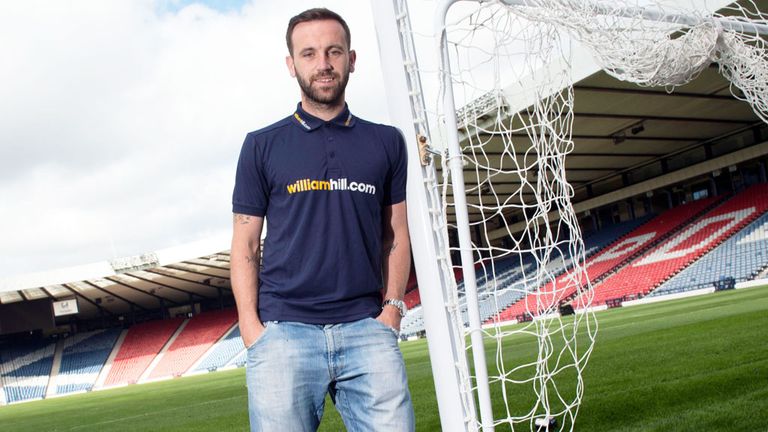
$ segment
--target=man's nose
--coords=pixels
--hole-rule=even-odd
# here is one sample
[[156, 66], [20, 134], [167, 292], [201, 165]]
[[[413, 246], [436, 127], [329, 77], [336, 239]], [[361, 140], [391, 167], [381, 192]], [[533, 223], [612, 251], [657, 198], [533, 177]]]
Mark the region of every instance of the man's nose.
[[324, 54], [320, 56], [318, 64], [318, 69], [323, 70], [328, 70], [332, 68], [330, 60], [330, 57], [326, 54]]

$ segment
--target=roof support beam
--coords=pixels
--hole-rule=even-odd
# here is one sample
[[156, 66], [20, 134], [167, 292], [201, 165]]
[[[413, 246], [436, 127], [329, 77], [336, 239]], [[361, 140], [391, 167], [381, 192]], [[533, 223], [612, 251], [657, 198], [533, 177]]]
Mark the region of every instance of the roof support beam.
[[216, 269], [229, 271], [230, 269], [229, 267], [221, 265], [217, 265], [213, 264], [208, 260], [207, 259], [205, 263], [190, 261], [191, 260], [185, 260], [187, 261], [182, 261], [183, 264], [194, 265], [211, 268]]
[[191, 270], [187, 268], [181, 267], [177, 265], [170, 264], [162, 267], [164, 267], [186, 272], [189, 273], [196, 274], [209, 277], [210, 278], [216, 278], [225, 280], [229, 281], [231, 279], [228, 277], [199, 271]]
[[61, 286], [68, 290], [77, 297], [81, 298], [94, 306], [103, 314], [107, 314], [111, 316], [115, 316], [115, 314], [108, 310], [103, 307], [87, 297], [80, 293], [79, 293], [67, 284], [61, 284]]
[[125, 273], [123, 274], [145, 282], [163, 287], [187, 294], [191, 294], [196, 296], [201, 299], [207, 299], [208, 297], [186, 290], [166, 284], [159, 282], [146, 278], [141, 277], [131, 273]]
[[130, 284], [120, 281], [113, 277], [105, 277], [104, 279], [109, 281], [115, 284], [128, 288], [135, 291], [152, 297], [156, 299], [166, 301], [171, 303], [175, 305], [180, 305], [182, 304], [170, 299], [163, 297], [157, 295], [143, 290], [130, 285]]
[[666, 97], [689, 98], [708, 100], [728, 100], [741, 103], [731, 95], [723, 95], [707, 94], [684, 92], [677, 92], [677, 91], [669, 93], [665, 91], [649, 90], [644, 90], [633, 88], [612, 88], [591, 86], [576, 85], [572, 88], [576, 91], [581, 91], [614, 94], [625, 94], [647, 96], [661, 96]]
[[754, 119], [742, 120], [734, 119], [712, 118], [679, 117], [675, 116], [632, 115], [628, 114], [598, 113], [577, 113], [573, 113], [576, 119], [583, 118], [609, 119], [628, 120], [643, 120], [669, 122], [704, 123], [711, 123], [732, 124], [741, 125], [754, 123]]
[[161, 272], [156, 269], [146, 269], [144, 271], [173, 279], [206, 287], [214, 289], [217, 287], [212, 285], [211, 285], [194, 280], [188, 279], [182, 277]]
[[99, 286], [88, 280], [84, 280], [83, 282], [99, 291], [116, 298], [130, 305], [131, 308], [136, 307], [144, 311], [148, 311], [148, 309], [140, 305], [121, 296], [113, 293]]

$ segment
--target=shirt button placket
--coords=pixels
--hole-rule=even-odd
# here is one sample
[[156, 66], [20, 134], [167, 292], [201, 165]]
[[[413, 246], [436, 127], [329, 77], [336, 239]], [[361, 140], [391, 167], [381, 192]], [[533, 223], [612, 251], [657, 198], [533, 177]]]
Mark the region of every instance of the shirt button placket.
[[326, 152], [329, 162], [329, 167], [338, 168], [338, 163], [336, 159], [336, 141], [334, 137], [330, 135], [326, 137]]

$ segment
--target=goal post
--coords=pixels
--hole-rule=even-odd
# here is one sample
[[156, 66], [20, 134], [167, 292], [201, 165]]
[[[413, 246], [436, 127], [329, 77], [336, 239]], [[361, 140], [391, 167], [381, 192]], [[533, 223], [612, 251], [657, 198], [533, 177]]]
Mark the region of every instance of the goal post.
[[407, 143], [408, 157], [408, 218], [412, 252], [421, 296], [428, 347], [442, 429], [447, 432], [471, 430], [470, 426], [475, 416], [471, 393], [463, 385], [462, 369], [468, 375], [463, 342], [463, 331], [455, 326], [445, 306], [449, 299], [453, 276], [446, 238], [441, 230], [435, 228], [435, 222], [439, 223], [442, 208], [438, 190], [439, 185], [434, 164], [422, 165], [417, 136], [429, 136], [423, 95], [420, 91], [420, 78], [413, 44], [410, 38], [410, 25], [406, 0], [371, 0], [372, 13], [375, 17], [381, 63], [388, 66], [385, 83], [388, 110], [392, 123], [401, 130]]
[[[611, 2], [558, 0], [442, 0], [436, 1], [432, 44], [440, 63], [431, 69], [420, 69], [413, 35], [428, 35], [431, 30], [412, 31], [406, 0], [371, 0], [391, 121], [403, 132], [408, 146], [408, 214], [414, 258], [422, 305], [409, 315], [423, 317], [442, 428], [448, 431], [534, 430], [538, 432], [573, 430], [585, 391], [584, 373], [595, 344], [597, 322], [590, 303], [594, 292], [586, 270], [587, 253], [571, 198], [575, 195], [566, 177], [566, 160], [573, 149], [574, 91], [574, 64], [583, 64], [583, 58], [572, 59], [574, 45], [589, 51], [597, 68], [614, 77], [641, 86], [665, 86], [669, 91], [692, 80], [713, 62], [730, 82], [734, 97], [749, 102], [758, 117], [768, 120], [768, 51], [764, 38], [768, 33], [768, 19], [751, 0], [738, 2], [720, 11], [694, 9], [684, 0], [615, 0]], [[439, 86], [434, 99], [427, 100], [422, 78], [426, 75]], [[438, 157], [425, 156], [424, 136]], [[456, 282], [454, 270], [460, 271], [463, 280]]]

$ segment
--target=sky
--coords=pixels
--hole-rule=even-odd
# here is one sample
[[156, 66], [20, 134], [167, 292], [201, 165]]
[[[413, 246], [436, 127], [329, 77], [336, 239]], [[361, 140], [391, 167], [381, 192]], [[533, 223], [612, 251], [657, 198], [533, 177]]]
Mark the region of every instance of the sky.
[[[300, 95], [295, 80], [289, 76], [285, 64], [284, 30], [290, 16], [319, 4], [305, 1], [227, 0], [27, 0], [0, 2], [0, 154], [0, 278], [139, 254], [213, 237], [229, 238], [231, 222], [231, 195], [237, 158], [245, 133], [264, 127], [292, 113]], [[378, 122], [388, 122], [374, 27], [368, 1], [329, 0], [321, 4], [340, 13], [349, 23], [358, 61], [346, 93], [353, 114]]]

